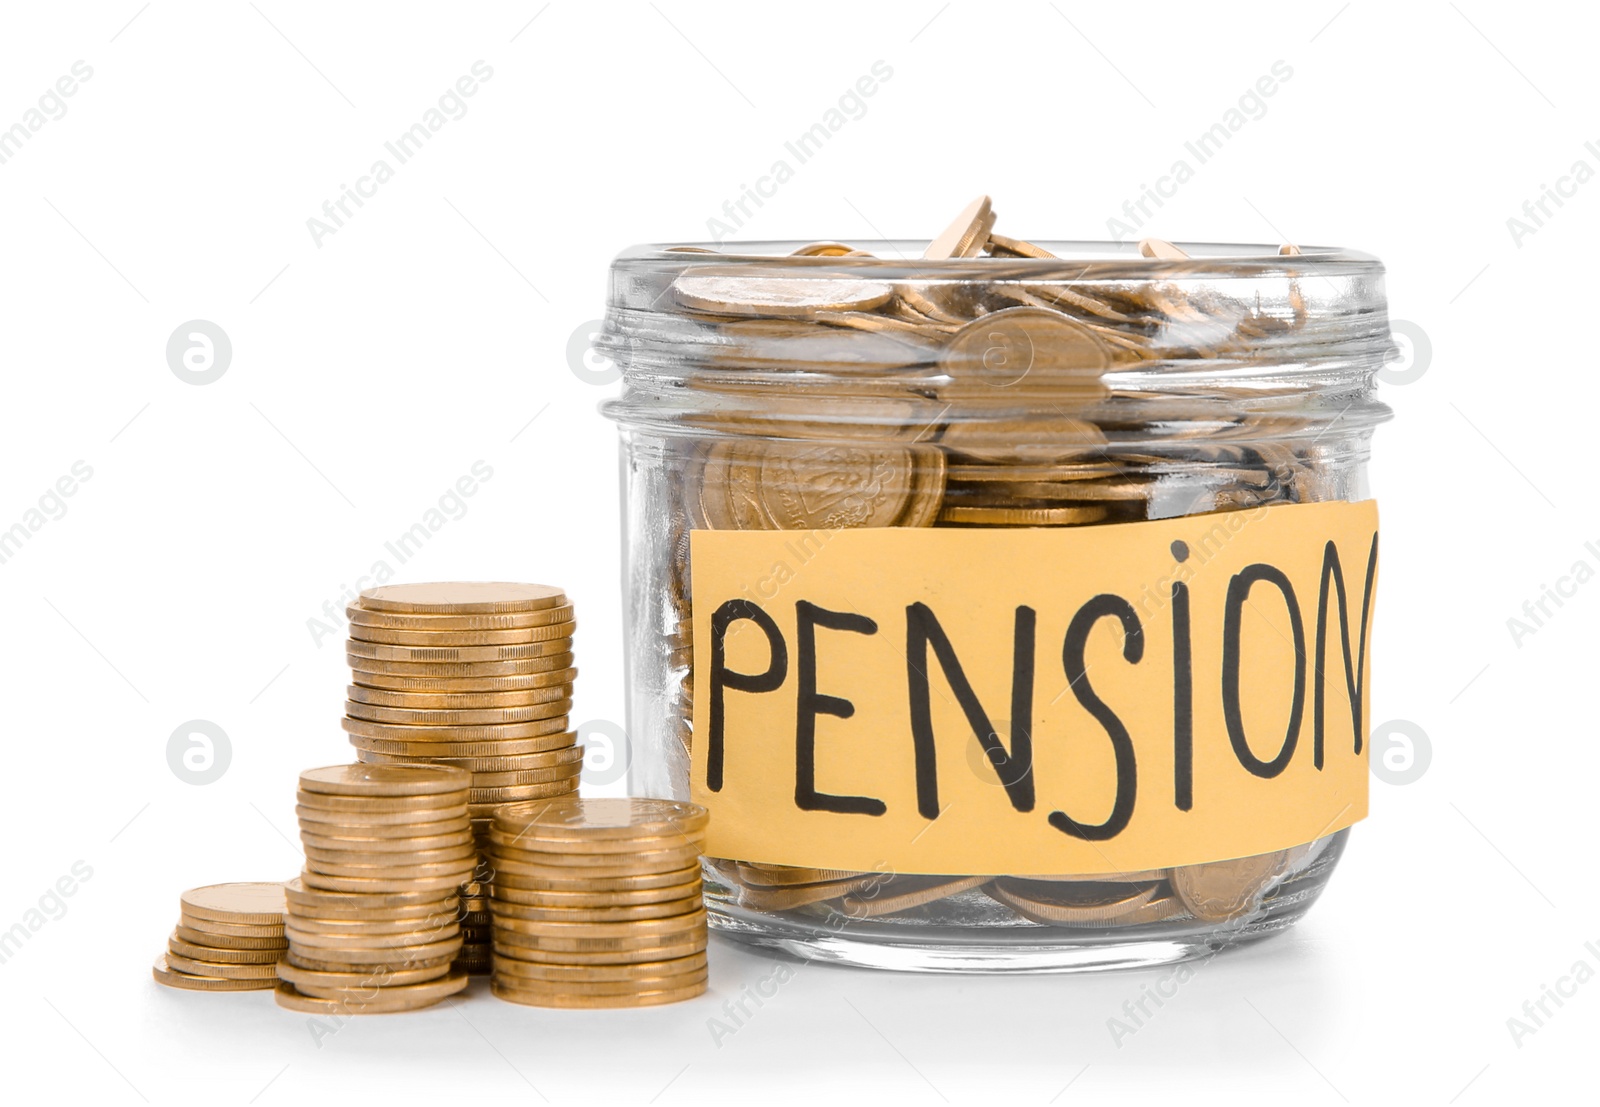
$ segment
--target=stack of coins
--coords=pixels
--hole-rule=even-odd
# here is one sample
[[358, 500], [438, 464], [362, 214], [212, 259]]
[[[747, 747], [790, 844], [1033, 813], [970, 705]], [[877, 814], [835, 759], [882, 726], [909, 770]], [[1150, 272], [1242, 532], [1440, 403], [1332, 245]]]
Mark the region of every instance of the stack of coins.
[[[561, 589], [532, 584], [464, 582], [391, 585], [366, 590], [346, 611], [351, 625], [347, 654], [353, 672], [343, 724], [361, 762], [447, 764], [471, 773], [471, 816], [481, 852], [492, 809], [500, 804], [566, 794], [576, 790], [583, 757], [568, 722], [573, 677], [573, 608]], [[462, 952], [456, 968], [486, 973], [490, 966], [489, 918], [481, 880], [475, 878], [463, 889]]]
[[[1064, 527], [1139, 521], [1347, 497], [1350, 477], [1306, 417], [1244, 402], [1247, 396], [1284, 400], [1294, 385], [1268, 397], [1257, 385], [1240, 389], [1238, 410], [1196, 418], [1172, 408], [1171, 385], [1138, 372], [1164, 362], [1222, 364], [1315, 329], [1296, 275], [1255, 286], [1250, 301], [1172, 277], [1187, 255], [1173, 244], [1148, 238], [1112, 278], [1066, 278], [1037, 244], [994, 233], [994, 206], [983, 196], [967, 207], [927, 248], [927, 260], [973, 259], [949, 277], [874, 280], [858, 271], [817, 269], [814, 276], [731, 262], [689, 265], [657, 294], [702, 331], [707, 371], [685, 374], [683, 385], [708, 397], [680, 419], [704, 433], [666, 439], [670, 526], [655, 570], [668, 597], [656, 616], [658, 667], [668, 707], [670, 773], [688, 777], [694, 706], [689, 533], [694, 530], [794, 530], [814, 536], [847, 527]], [[1134, 925], [1176, 919], [1242, 918], [1256, 912], [1268, 890], [1303, 870], [1269, 855], [1154, 874], [1001, 878], [856, 872], [715, 861], [734, 901], [753, 910], [928, 920], [990, 917], [998, 904], [1039, 925]], [[1279, 256], [1301, 253], [1288, 245], [1269, 257], [1203, 258], [1193, 272], [1283, 273]], [[866, 257], [847, 245], [817, 241], [793, 252], [804, 257]], [[785, 371], [835, 369], [850, 384], [827, 396], [828, 381]], [[868, 393], [859, 384], [869, 374], [891, 383]], [[1159, 435], [1131, 434], [1147, 421], [1161, 425]]]
[[706, 989], [706, 926], [699, 865], [707, 819], [706, 810], [690, 803], [647, 799], [586, 799], [570, 798], [505, 806], [497, 811], [490, 837], [495, 876], [491, 904], [494, 928], [493, 993], [509, 1001], [545, 1007], [630, 1007], [669, 1003], [697, 996]]
[[152, 969], [154, 978], [164, 985], [194, 991], [239, 991], [272, 989], [276, 983], [276, 964], [289, 945], [285, 936], [285, 889], [283, 883], [243, 882], [204, 886], [188, 890], [180, 898], [180, 921], [169, 939], [167, 952], [157, 959]]
[[467, 976], [451, 966], [462, 944], [459, 928], [459, 888], [471, 875], [477, 858], [467, 816], [470, 774], [447, 766], [354, 764], [308, 770], [301, 774], [297, 811], [307, 861], [301, 877], [286, 886], [285, 932], [289, 949], [278, 969], [277, 1003], [289, 1009], [339, 1015], [409, 1010], [427, 1006], [466, 987]]

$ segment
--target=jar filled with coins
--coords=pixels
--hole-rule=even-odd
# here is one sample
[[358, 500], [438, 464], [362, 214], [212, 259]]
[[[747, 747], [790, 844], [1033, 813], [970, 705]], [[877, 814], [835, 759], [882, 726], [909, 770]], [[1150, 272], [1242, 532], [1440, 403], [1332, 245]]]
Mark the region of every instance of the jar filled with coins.
[[632, 791], [693, 801], [709, 810], [705, 893], [710, 922], [732, 938], [833, 962], [929, 971], [1067, 971], [1176, 961], [1277, 932], [1300, 918], [1324, 889], [1352, 824], [1366, 816], [1370, 642], [1379, 543], [1365, 469], [1373, 427], [1388, 416], [1372, 385], [1391, 347], [1381, 263], [1355, 251], [1314, 247], [1033, 242], [999, 235], [985, 198], [931, 242], [764, 243], [632, 248], [614, 262], [603, 346], [623, 371], [623, 393], [604, 407], [622, 430]]

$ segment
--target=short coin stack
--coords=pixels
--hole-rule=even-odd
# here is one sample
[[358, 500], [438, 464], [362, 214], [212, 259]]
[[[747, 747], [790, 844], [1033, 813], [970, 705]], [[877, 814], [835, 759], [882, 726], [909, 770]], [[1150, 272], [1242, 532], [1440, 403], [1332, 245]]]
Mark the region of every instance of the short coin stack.
[[307, 862], [302, 876], [286, 886], [285, 933], [289, 942], [276, 994], [279, 1005], [295, 1010], [339, 1015], [409, 1010], [427, 1006], [466, 987], [467, 976], [451, 966], [463, 943], [459, 931], [459, 886], [470, 877], [477, 859], [467, 815], [470, 774], [445, 766], [354, 764], [308, 770], [301, 774], [297, 811]]
[[489, 846], [494, 872], [491, 903], [494, 941], [492, 991], [503, 1000], [545, 1007], [630, 1007], [669, 1003], [694, 997], [706, 990], [706, 925], [699, 866], [707, 820], [706, 810], [692, 804], [665, 800], [612, 798], [584, 799], [573, 797], [509, 805], [496, 811]]
[[246, 882], [212, 885], [191, 889], [180, 896], [180, 922], [168, 941], [168, 951], [156, 960], [152, 970], [154, 978], [163, 985], [194, 991], [239, 991], [272, 989], [276, 983], [276, 964], [287, 948], [284, 919], [285, 889], [282, 883]]
[[[531, 584], [485, 582], [392, 584], [367, 590], [347, 610], [351, 631], [346, 653], [353, 672], [343, 723], [362, 763], [444, 763], [470, 772], [473, 828], [482, 849], [491, 811], [499, 804], [567, 794], [576, 790], [583, 757], [569, 726], [573, 669], [573, 608], [561, 589]], [[464, 888], [463, 949], [457, 967], [471, 971], [489, 970], [489, 918], [481, 887]]]

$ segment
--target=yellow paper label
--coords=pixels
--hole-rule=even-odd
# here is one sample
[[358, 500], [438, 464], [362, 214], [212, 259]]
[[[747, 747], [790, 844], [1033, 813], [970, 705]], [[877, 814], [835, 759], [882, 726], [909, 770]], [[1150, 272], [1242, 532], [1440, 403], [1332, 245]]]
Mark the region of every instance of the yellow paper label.
[[714, 856], [819, 868], [962, 874], [1114, 873], [1254, 855], [1314, 840], [1363, 818], [1367, 812], [1368, 651], [1377, 555], [1377, 510], [1372, 502], [1283, 505], [1155, 522], [1043, 529], [857, 529], [805, 532], [695, 531], [691, 548], [695, 671], [691, 797], [711, 811], [707, 849]]

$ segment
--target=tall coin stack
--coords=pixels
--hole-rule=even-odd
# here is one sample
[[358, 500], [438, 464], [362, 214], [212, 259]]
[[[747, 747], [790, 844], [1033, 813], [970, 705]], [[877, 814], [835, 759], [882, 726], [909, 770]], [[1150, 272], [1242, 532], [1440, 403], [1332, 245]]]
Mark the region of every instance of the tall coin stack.
[[411, 1010], [429, 1005], [466, 987], [468, 977], [451, 966], [461, 947], [458, 892], [477, 862], [468, 816], [469, 773], [444, 766], [354, 764], [308, 770], [301, 774], [297, 811], [307, 861], [301, 877], [286, 886], [285, 932], [289, 951], [278, 969], [277, 1003], [294, 1010], [337, 1015]]
[[697, 996], [706, 989], [706, 921], [699, 870], [708, 813], [694, 804], [666, 800], [614, 798], [584, 799], [574, 797], [510, 805], [497, 809], [489, 836], [494, 876], [491, 902], [494, 946], [492, 988], [498, 998], [544, 1007], [634, 1007], [674, 1002]]
[[[368, 590], [347, 610], [351, 630], [347, 653], [353, 674], [343, 724], [362, 763], [442, 763], [472, 773], [471, 820], [481, 853], [495, 805], [561, 795], [576, 791], [583, 755], [568, 727], [573, 678], [573, 608], [561, 589], [533, 584], [483, 582], [392, 584]], [[486, 973], [490, 966], [489, 917], [482, 872], [463, 889], [461, 924], [464, 942], [457, 969]]]
[[156, 960], [152, 976], [163, 985], [194, 991], [238, 991], [271, 989], [276, 984], [276, 963], [287, 947], [284, 922], [285, 890], [282, 883], [242, 882], [206, 886], [187, 890], [180, 898], [180, 921], [169, 939], [167, 952]]

